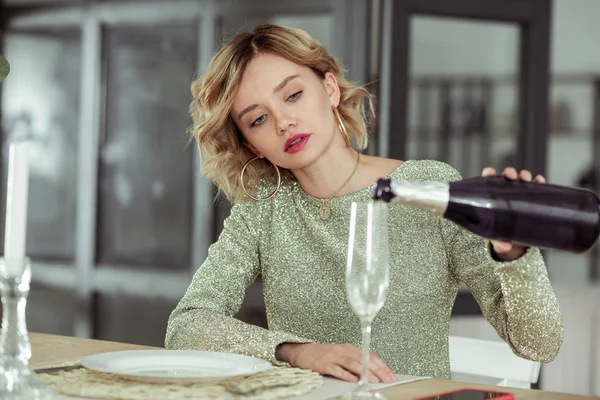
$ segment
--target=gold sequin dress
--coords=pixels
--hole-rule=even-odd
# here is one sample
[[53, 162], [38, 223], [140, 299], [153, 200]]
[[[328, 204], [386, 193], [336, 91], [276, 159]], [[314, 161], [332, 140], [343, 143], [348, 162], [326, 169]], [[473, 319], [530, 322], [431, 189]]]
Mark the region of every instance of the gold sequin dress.
[[[354, 201], [370, 201], [373, 187], [330, 200], [331, 217], [324, 222], [319, 216], [319, 204], [306, 194], [295, 180], [283, 183], [279, 193], [268, 201], [249, 201], [234, 205], [218, 240], [210, 247], [207, 259], [196, 273], [185, 295], [169, 318], [165, 346], [171, 349], [192, 349], [238, 353], [259, 357], [280, 365], [274, 357], [276, 345], [285, 342], [349, 343], [361, 346], [360, 322], [346, 299], [345, 273], [350, 204]], [[395, 204], [390, 207], [390, 282], [386, 302], [373, 322], [371, 350], [397, 373], [444, 378], [450, 377], [448, 343], [450, 315], [461, 281], [469, 287], [485, 316], [515, 353], [525, 358], [547, 362], [555, 358], [563, 338], [562, 318], [541, 254], [537, 248], [530, 248], [520, 259], [510, 262], [497, 262], [491, 257], [487, 241], [434, 214]], [[408, 160], [391, 173], [390, 177], [415, 181], [452, 181], [462, 178], [455, 169], [442, 162]], [[247, 288], [261, 273], [262, 277], [269, 330], [249, 325], [231, 317], [239, 310]]]

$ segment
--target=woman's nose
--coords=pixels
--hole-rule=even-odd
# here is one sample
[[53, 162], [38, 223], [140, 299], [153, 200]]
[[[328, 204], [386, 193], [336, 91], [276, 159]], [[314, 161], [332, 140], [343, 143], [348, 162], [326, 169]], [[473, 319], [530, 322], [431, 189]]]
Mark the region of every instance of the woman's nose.
[[290, 130], [290, 128], [295, 127], [296, 123], [295, 119], [290, 116], [284, 115], [282, 115], [277, 118], [277, 132], [280, 136]]

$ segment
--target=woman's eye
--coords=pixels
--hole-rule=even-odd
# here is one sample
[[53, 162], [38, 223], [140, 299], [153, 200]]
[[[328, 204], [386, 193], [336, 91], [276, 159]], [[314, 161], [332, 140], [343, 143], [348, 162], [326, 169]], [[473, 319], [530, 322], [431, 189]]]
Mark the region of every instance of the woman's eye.
[[262, 125], [264, 123], [266, 116], [264, 115], [262, 115], [254, 121], [251, 125], [251, 127], [254, 127]]
[[304, 91], [299, 91], [295, 93], [288, 97], [288, 101], [292, 101], [293, 102], [298, 100], [301, 96], [303, 92]]

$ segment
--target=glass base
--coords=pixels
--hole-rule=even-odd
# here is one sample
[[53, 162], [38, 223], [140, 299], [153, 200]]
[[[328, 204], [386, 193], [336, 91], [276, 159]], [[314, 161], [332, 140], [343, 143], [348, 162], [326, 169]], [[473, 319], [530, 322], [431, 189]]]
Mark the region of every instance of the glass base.
[[0, 360], [0, 399], [7, 400], [50, 400], [54, 399], [51, 389], [45, 384], [37, 379], [34, 372], [25, 365], [20, 365], [10, 362], [7, 363]]
[[354, 400], [369, 399], [388, 400], [385, 396], [380, 393], [375, 391], [371, 391], [364, 389], [358, 389], [350, 393], [345, 394], [341, 399], [348, 400]]

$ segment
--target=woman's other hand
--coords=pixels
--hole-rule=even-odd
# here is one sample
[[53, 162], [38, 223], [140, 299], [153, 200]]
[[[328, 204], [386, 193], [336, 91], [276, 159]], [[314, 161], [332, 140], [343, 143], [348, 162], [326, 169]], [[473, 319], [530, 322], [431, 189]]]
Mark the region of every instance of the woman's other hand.
[[[309, 343], [305, 344], [287, 343], [283, 343], [278, 346], [276, 350], [276, 358], [281, 361], [287, 362], [294, 367], [313, 370], [323, 375], [328, 375], [349, 382], [357, 382], [362, 370], [362, 350], [350, 344], [317, 344]], [[396, 378], [392, 370], [379, 357], [371, 352], [369, 362], [369, 383], [377, 383], [381, 382], [388, 383], [394, 382]]]

